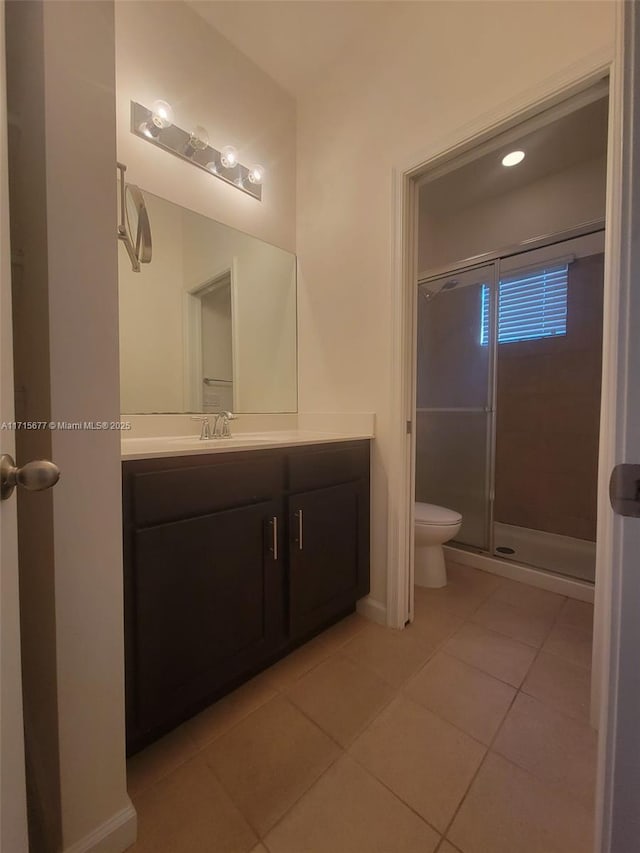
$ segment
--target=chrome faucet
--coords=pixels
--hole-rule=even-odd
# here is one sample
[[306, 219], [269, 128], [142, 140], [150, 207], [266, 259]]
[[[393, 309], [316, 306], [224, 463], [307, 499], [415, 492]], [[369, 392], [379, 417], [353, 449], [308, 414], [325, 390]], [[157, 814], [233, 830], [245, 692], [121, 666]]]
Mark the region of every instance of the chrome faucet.
[[[230, 421], [235, 420], [236, 416], [231, 411], [224, 411], [210, 415], [192, 416], [192, 420], [201, 421], [201, 427], [200, 440], [223, 439], [228, 439], [232, 437], [230, 426]], [[212, 424], [209, 418], [210, 416], [213, 420]]]
[[213, 431], [208, 416], [192, 416], [192, 420], [201, 421], [201, 427], [200, 440], [209, 440], [214, 437], [215, 426]]

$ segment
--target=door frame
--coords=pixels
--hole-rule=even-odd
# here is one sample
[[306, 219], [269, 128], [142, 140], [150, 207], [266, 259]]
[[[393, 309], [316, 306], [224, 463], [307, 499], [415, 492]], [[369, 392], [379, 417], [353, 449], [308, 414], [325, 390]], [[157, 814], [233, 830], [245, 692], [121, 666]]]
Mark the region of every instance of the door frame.
[[[609, 48], [595, 52], [497, 108], [438, 140], [418, 156], [396, 166], [392, 174], [392, 236], [391, 299], [392, 303], [391, 410], [396, 417], [391, 426], [391, 453], [389, 467], [387, 578], [387, 624], [400, 629], [413, 618], [415, 442], [416, 321], [418, 220], [418, 181], [424, 173], [461, 156], [503, 132], [588, 89], [604, 77], [609, 77], [609, 96], [604, 293], [603, 362], [598, 483], [598, 507], [594, 641], [592, 680], [592, 724], [597, 727], [600, 719], [605, 719], [612, 688], [608, 681], [611, 625], [617, 615], [612, 613], [613, 560], [613, 516], [609, 505], [608, 482], [615, 456], [620, 274], [623, 82], [624, 4], [617, 4], [615, 44]], [[602, 849], [604, 803], [608, 797], [600, 771], [596, 809], [596, 850]], [[601, 752], [606, 748], [601, 730]]]
[[185, 291], [183, 297], [183, 338], [184, 342], [183, 373], [183, 401], [184, 411], [203, 411], [203, 400], [202, 331], [202, 306], [200, 297], [228, 278], [230, 283], [231, 303], [233, 398], [233, 409], [235, 410], [239, 394], [237, 383], [238, 350], [237, 295], [237, 260], [234, 256], [230, 265], [223, 268], [205, 280]]
[[[0, 849], [23, 853], [28, 851], [25, 755], [21, 662], [17, 530], [17, 504], [15, 495], [2, 505], [0, 530]], [[0, 296], [1, 373], [0, 378], [1, 407], [2, 417], [12, 419], [14, 415], [13, 347], [11, 293], [11, 252], [9, 227], [8, 122], [6, 83], [5, 18], [5, 0], [0, 0]], [[15, 432], [3, 429], [1, 452], [15, 455]]]

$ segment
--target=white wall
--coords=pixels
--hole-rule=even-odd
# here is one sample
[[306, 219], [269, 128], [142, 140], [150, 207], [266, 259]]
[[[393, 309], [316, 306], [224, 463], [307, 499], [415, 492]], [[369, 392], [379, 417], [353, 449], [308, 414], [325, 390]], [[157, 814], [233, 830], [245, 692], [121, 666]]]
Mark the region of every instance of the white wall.
[[391, 448], [390, 427], [404, 414], [390, 411], [394, 378], [390, 374], [391, 344], [392, 168], [420, 161], [422, 153], [484, 113], [491, 111], [580, 59], [613, 45], [614, 3], [603, 2], [438, 2], [399, 4], [397, 14], [376, 39], [354, 42], [350, 54], [328, 68], [320, 83], [304, 95], [298, 109], [298, 179], [299, 330], [300, 411], [376, 411], [376, 438], [372, 472], [372, 598], [384, 604], [386, 598], [387, 498], [386, 490]]
[[[116, 45], [118, 158], [128, 166], [127, 179], [149, 191], [288, 250], [295, 251], [295, 134], [296, 108], [292, 97], [184, 4], [175, 2], [144, 2], [131, 0], [116, 3]], [[186, 129], [202, 124], [208, 129], [211, 144], [219, 149], [228, 144], [236, 146], [243, 164], [261, 163], [267, 169], [262, 203], [130, 133], [130, 100], [149, 106], [160, 97], [173, 105], [176, 124]]]
[[[498, 195], [449, 215], [442, 216], [436, 212], [419, 216], [419, 254], [418, 267], [421, 272], [464, 260], [481, 253], [513, 246], [527, 239], [565, 230], [596, 219], [604, 219], [606, 186], [606, 158], [600, 158], [579, 163], [569, 169], [554, 173], [511, 192]], [[421, 192], [428, 192], [427, 185]]]

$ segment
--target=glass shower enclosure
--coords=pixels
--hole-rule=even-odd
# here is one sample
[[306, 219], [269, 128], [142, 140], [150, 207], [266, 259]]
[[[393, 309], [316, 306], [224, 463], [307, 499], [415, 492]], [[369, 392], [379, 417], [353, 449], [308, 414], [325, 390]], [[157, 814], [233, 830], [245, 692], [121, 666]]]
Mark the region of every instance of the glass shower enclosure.
[[447, 507], [462, 514], [463, 523], [453, 545], [592, 582], [595, 576], [596, 505], [602, 351], [603, 258], [601, 231], [568, 242], [549, 245], [542, 253], [525, 252], [421, 281], [418, 286], [416, 416], [416, 501]]

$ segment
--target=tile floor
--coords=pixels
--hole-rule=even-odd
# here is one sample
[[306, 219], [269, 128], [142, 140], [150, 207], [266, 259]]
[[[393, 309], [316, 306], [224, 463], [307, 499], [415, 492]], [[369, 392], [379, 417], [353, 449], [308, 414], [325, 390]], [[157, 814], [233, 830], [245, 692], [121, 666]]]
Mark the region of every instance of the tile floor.
[[592, 606], [451, 563], [448, 586], [441, 590], [416, 590], [416, 622], [401, 633], [382, 628], [353, 614], [129, 761], [129, 789], [139, 815], [139, 838], [133, 853], [517, 853], [590, 853], [597, 738], [588, 723]]

